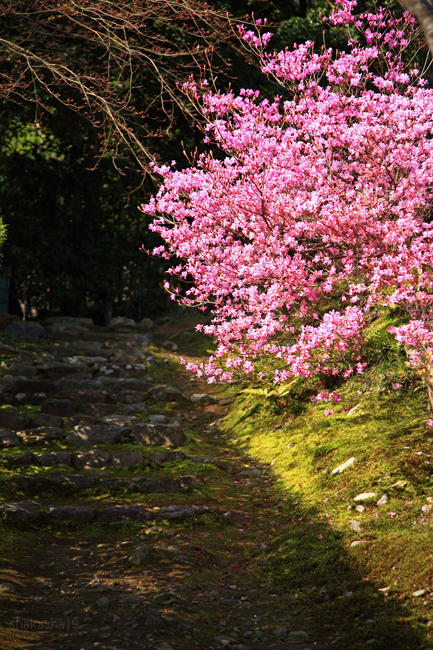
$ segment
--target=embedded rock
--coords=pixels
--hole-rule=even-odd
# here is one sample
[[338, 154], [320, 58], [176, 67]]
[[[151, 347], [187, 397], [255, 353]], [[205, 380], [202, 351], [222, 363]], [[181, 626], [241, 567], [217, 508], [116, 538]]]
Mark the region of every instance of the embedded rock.
[[111, 456], [108, 452], [101, 450], [90, 450], [86, 451], [79, 451], [72, 453], [72, 464], [76, 470], [85, 470], [95, 468], [105, 467], [109, 464]]
[[176, 424], [148, 424], [144, 423], [135, 425], [131, 428], [136, 444], [146, 446], [150, 446], [154, 445], [163, 446], [177, 447], [181, 445], [185, 442], [186, 438], [180, 426]]
[[147, 545], [143, 545], [136, 550], [129, 558], [130, 562], [134, 564], [143, 564], [149, 557], [151, 553], [151, 548]]
[[0, 429], [0, 448], [4, 448], [16, 446], [21, 443], [21, 439], [17, 436], [16, 432], [12, 432], [11, 430], [5, 429]]
[[74, 401], [65, 399], [49, 399], [42, 403], [41, 409], [41, 413], [49, 414], [60, 417], [69, 417], [74, 415], [77, 409], [77, 405]]
[[203, 482], [203, 478], [192, 475], [188, 475], [178, 478], [166, 478], [156, 479], [146, 478], [138, 480], [136, 486], [138, 490], [143, 493], [156, 493], [181, 492]]
[[147, 404], [144, 402], [140, 402], [132, 405], [127, 406], [122, 409], [122, 413], [125, 415], [138, 415], [147, 414], [149, 411]]
[[100, 418], [109, 415], [113, 413], [117, 410], [115, 405], [104, 403], [93, 403], [89, 404], [83, 404], [79, 406], [79, 411], [85, 415], [97, 418]]
[[152, 397], [155, 401], [179, 401], [183, 399], [183, 395], [181, 391], [177, 388], [173, 386], [167, 385], [157, 385], [150, 389], [149, 392]]
[[66, 439], [67, 444], [78, 446], [79, 445], [95, 445], [100, 444], [109, 445], [117, 443], [127, 437], [131, 433], [129, 428], [112, 425], [107, 426], [101, 425], [96, 425], [94, 426], [76, 426], [69, 434]]
[[82, 523], [88, 523], [94, 520], [98, 511], [94, 508], [83, 506], [63, 505], [65, 506], [48, 506], [47, 513], [50, 518], [56, 521], [66, 521], [64, 520], [76, 521]]
[[169, 520], [181, 520], [191, 516], [195, 516], [203, 514], [209, 512], [210, 508], [203, 506], [188, 506], [170, 505], [166, 507], [161, 509], [158, 514], [158, 518]]
[[33, 338], [37, 338], [43, 336], [47, 334], [47, 330], [43, 326], [38, 323], [29, 321], [15, 321], [9, 325], [5, 329], [5, 333], [9, 336], [16, 338], [24, 338], [28, 337]]
[[148, 455], [146, 460], [153, 463], [157, 465], [161, 465], [168, 462], [179, 461], [184, 461], [187, 457], [185, 453], [180, 451], [172, 452], [168, 451], [166, 452], [160, 452]]
[[355, 461], [355, 457], [352, 457], [349, 459], [344, 463], [332, 470], [331, 474], [333, 475], [341, 473], [345, 470], [353, 465]]
[[41, 427], [51, 427], [62, 428], [63, 424], [62, 417], [46, 413], [40, 413], [32, 418], [31, 422], [32, 426], [36, 428]]
[[7, 429], [17, 430], [26, 429], [31, 426], [31, 420], [28, 416], [11, 411], [5, 410], [0, 410], [0, 427], [3, 427]]
[[37, 510], [42, 507], [36, 501], [29, 500], [19, 502], [6, 504], [0, 506], [0, 518], [8, 522], [15, 523], [34, 520], [37, 516]]
[[130, 427], [133, 425], [141, 423], [140, 419], [134, 416], [130, 415], [108, 415], [102, 418], [105, 424], [111, 424]]
[[57, 485], [63, 488], [84, 489], [90, 488], [95, 485], [98, 481], [97, 477], [90, 475], [77, 475], [61, 474], [52, 478], [52, 482]]
[[218, 402], [217, 398], [214, 397], [208, 394], [194, 394], [191, 396], [191, 400], [195, 403], [201, 405], [214, 404]]
[[114, 467], [121, 468], [132, 467], [136, 465], [143, 460], [143, 452], [124, 452], [123, 453], [113, 454], [111, 464]]
[[149, 521], [152, 517], [151, 513], [143, 506], [136, 504], [138, 505], [112, 506], [104, 509], [102, 516], [102, 519], [107, 522], [117, 522], [125, 520], [138, 521]]
[[53, 451], [51, 452], [45, 452], [39, 455], [38, 461], [41, 466], [53, 466], [59, 464], [63, 464], [71, 467], [71, 456], [69, 452], [63, 451]]

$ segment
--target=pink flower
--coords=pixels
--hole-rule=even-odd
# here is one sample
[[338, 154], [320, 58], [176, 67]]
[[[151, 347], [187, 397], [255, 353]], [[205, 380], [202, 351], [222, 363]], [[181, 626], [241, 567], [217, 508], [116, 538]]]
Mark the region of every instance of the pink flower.
[[334, 409], [326, 409], [324, 413], [325, 416], [329, 416], [334, 414]]

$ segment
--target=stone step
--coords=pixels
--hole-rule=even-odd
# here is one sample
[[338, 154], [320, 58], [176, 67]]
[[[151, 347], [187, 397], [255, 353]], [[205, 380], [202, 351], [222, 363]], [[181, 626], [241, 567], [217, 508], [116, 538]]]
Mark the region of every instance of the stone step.
[[151, 512], [146, 506], [141, 504], [115, 505], [108, 506], [102, 510], [82, 505], [44, 505], [34, 500], [24, 500], [18, 502], [8, 503], [0, 505], [0, 519], [10, 524], [28, 523], [39, 519], [42, 520], [47, 518], [56, 521], [76, 521], [82, 523], [88, 523], [98, 519], [108, 523], [114, 522], [131, 521], [143, 522], [155, 519], [173, 521], [180, 521], [190, 517], [197, 517], [217, 510], [213, 507], [190, 505], [171, 505], [158, 509], [152, 508]]
[[0, 485], [3, 489], [12, 490], [19, 490], [23, 492], [29, 492], [34, 495], [54, 490], [58, 493], [84, 490], [92, 488], [100, 492], [125, 489], [129, 492], [138, 492], [147, 494], [154, 493], [178, 493], [192, 488], [202, 483], [204, 478], [196, 475], [188, 475], [175, 478], [160, 478], [138, 477], [131, 478], [123, 477], [112, 477], [104, 478], [100, 475], [90, 474], [58, 474], [50, 476], [19, 476], [0, 480]]

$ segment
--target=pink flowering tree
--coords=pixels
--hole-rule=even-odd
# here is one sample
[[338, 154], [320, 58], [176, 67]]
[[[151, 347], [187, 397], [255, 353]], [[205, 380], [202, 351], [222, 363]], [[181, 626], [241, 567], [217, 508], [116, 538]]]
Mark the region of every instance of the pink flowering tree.
[[184, 294], [173, 288], [173, 298], [190, 305], [211, 306], [212, 323], [200, 328], [216, 340], [218, 349], [205, 365], [188, 367], [212, 381], [232, 381], [243, 375], [271, 376], [277, 384], [296, 376], [311, 377], [321, 374], [348, 376], [365, 368], [363, 355], [364, 331], [379, 308], [397, 307], [406, 313], [408, 324], [393, 329], [394, 335], [405, 347], [412, 363], [421, 369], [429, 365], [433, 350], [433, 226], [429, 221], [433, 192], [433, 95], [416, 64], [406, 64], [404, 53], [420, 35], [415, 21], [408, 12], [397, 18], [385, 9], [355, 16], [355, 0], [339, 0], [328, 21], [347, 27], [350, 38], [345, 53], [324, 49], [317, 53], [311, 41], [280, 52], [264, 53], [270, 34], [239, 29], [242, 40], [258, 57], [262, 71], [281, 84], [281, 95], [269, 102], [253, 90], [222, 93], [191, 83], [185, 89], [203, 116], [205, 140], [221, 153], [204, 153], [190, 168], [177, 172], [175, 164], [156, 168], [163, 178], [159, 193], [142, 209], [155, 217], [151, 229], [160, 234], [165, 244], [153, 252], [177, 260], [170, 273], [191, 284]]

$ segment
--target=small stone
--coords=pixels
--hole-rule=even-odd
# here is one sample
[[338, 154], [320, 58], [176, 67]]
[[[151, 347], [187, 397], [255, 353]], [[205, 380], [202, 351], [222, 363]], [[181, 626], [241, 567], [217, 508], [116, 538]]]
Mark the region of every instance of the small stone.
[[144, 402], [138, 403], [127, 406], [122, 409], [122, 413], [125, 415], [143, 415], [148, 413], [149, 411], [147, 404]]
[[71, 467], [71, 456], [69, 452], [63, 451], [54, 451], [52, 452], [45, 452], [39, 455], [38, 459], [40, 466], [50, 467], [59, 464], [63, 464]]
[[96, 449], [97, 450], [80, 451], [74, 452], [71, 457], [73, 466], [78, 470], [84, 470], [88, 469], [106, 467], [110, 462], [111, 456], [108, 452]]
[[16, 338], [26, 338], [24, 337], [37, 338], [43, 336], [47, 334], [47, 330], [43, 326], [38, 323], [30, 321], [15, 321], [6, 327], [5, 332], [7, 335]]
[[87, 489], [93, 486], [98, 480], [96, 476], [88, 475], [75, 475], [61, 474], [52, 478], [52, 482], [59, 486], [63, 488], [82, 489]]
[[11, 411], [7, 410], [2, 410], [0, 413], [0, 427], [4, 427], [6, 429], [15, 430], [21, 430], [30, 428], [31, 424], [31, 420], [28, 416]]
[[139, 326], [141, 330], [146, 331], [152, 331], [154, 328], [154, 322], [149, 318], [143, 318], [140, 322]]
[[98, 607], [102, 607], [106, 606], [110, 604], [110, 599], [107, 597], [99, 597], [95, 602], [95, 603]]
[[111, 393], [112, 400], [118, 404], [129, 404], [131, 405], [136, 404], [140, 404], [147, 398], [147, 393], [143, 391], [134, 390], [115, 390]]
[[352, 598], [354, 594], [353, 593], [353, 592], [348, 591], [350, 592], [345, 592], [342, 597], [346, 599], [351, 598]]
[[373, 499], [376, 495], [376, 493], [370, 492], [366, 492], [368, 493], [363, 493], [356, 496], [354, 499], [356, 502], [360, 502], [369, 500]]
[[191, 516], [196, 516], [210, 511], [209, 507], [203, 506], [183, 506], [171, 505], [159, 510], [158, 517], [162, 519], [173, 520], [181, 520]]
[[126, 520], [137, 521], [149, 521], [152, 517], [151, 513], [143, 506], [138, 504], [136, 505], [112, 506], [105, 508], [102, 515], [102, 519], [107, 522], [117, 522]]
[[148, 424], [144, 423], [135, 425], [132, 428], [132, 433], [135, 439], [136, 444], [147, 446], [151, 446], [155, 445], [162, 446], [178, 447], [184, 443], [186, 439], [181, 427], [177, 424]]
[[415, 590], [412, 594], [412, 597], [419, 597], [423, 596], [426, 592], [426, 590], [425, 589], [421, 589], [416, 591]]
[[149, 390], [150, 394], [155, 401], [167, 401], [169, 402], [174, 401], [178, 401], [183, 399], [183, 395], [181, 391], [177, 388], [173, 386], [167, 385], [157, 385]]
[[69, 418], [65, 419], [64, 424], [66, 428], [71, 429], [77, 426], [92, 426], [98, 424], [98, 418], [82, 414], [78, 414]]
[[305, 633], [307, 632], [300, 630], [302, 631], [293, 631], [289, 632], [287, 636], [288, 640], [297, 640], [308, 639], [309, 637], [308, 633]]
[[362, 527], [360, 522], [355, 520], [354, 520], [350, 522], [350, 528], [356, 532], [362, 532]]
[[103, 417], [104, 424], [113, 424], [123, 426], [131, 426], [140, 423], [140, 419], [134, 416], [130, 415], [110, 415]]
[[60, 417], [69, 417], [74, 415], [77, 408], [77, 404], [71, 400], [55, 399], [48, 399], [42, 403], [41, 408], [41, 412], [44, 413]]
[[14, 584], [9, 582], [5, 582], [0, 584], [0, 592], [7, 593], [16, 593], [17, 589], [15, 585]]
[[368, 643], [368, 645], [372, 645], [372, 644], [376, 643], [376, 639], [375, 638], [371, 638], [365, 642], [366, 646]]
[[0, 448], [4, 448], [16, 446], [21, 444], [21, 440], [16, 433], [11, 431], [7, 429], [0, 429]]
[[195, 403], [200, 405], [213, 404], [217, 403], [217, 398], [208, 394], [194, 394], [191, 396], [191, 400]]
[[96, 425], [94, 426], [78, 426], [73, 429], [65, 439], [66, 443], [77, 446], [82, 445], [96, 445], [100, 444], [111, 445], [119, 442], [130, 434], [130, 428], [122, 427], [115, 425]]
[[10, 458], [8, 460], [9, 465], [13, 466], [24, 467], [32, 465], [38, 465], [38, 459], [36, 455], [32, 452], [25, 452], [24, 454]]
[[404, 489], [408, 484], [408, 481], [403, 480], [399, 479], [401, 480], [397, 480], [391, 487], [395, 487], [400, 489]]
[[95, 519], [97, 512], [95, 508], [80, 506], [67, 505], [65, 506], [49, 506], [47, 509], [48, 516], [57, 521], [66, 521], [64, 520], [76, 521], [82, 523], [87, 523], [92, 521]]
[[154, 609], [148, 609], [146, 614], [145, 621], [145, 625], [152, 625], [150, 626], [161, 625], [164, 621], [164, 620], [159, 611]]
[[388, 501], [388, 496], [385, 494], [378, 500], [376, 505], [379, 506], [385, 505]]
[[273, 635], [278, 639], [282, 639], [286, 637], [288, 631], [286, 627], [279, 627], [273, 629]]
[[141, 564], [145, 562], [149, 557], [151, 553], [151, 548], [147, 545], [143, 545], [136, 550], [129, 558], [130, 562], [134, 564]]
[[368, 542], [368, 540], [356, 540], [352, 542], [351, 541], [350, 547], [355, 547], [361, 545], [362, 545]]
[[117, 410], [115, 405], [104, 403], [89, 403], [85, 404], [80, 404], [79, 411], [85, 415], [97, 418], [108, 416], [112, 414]]
[[361, 505], [357, 505], [355, 508], [356, 511], [361, 512], [361, 513], [365, 511], [365, 506]]
[[63, 428], [63, 422], [61, 417], [45, 413], [40, 413], [32, 418], [32, 427], [38, 428], [39, 427], [46, 427], [46, 426], [50, 427]]
[[137, 324], [135, 320], [127, 317], [118, 316], [118, 317], [112, 319], [110, 325], [110, 329], [121, 330], [125, 328], [129, 329], [137, 327]]
[[143, 460], [144, 457], [142, 452], [121, 452], [123, 453], [113, 454], [111, 462], [111, 466], [120, 468], [133, 467]]
[[331, 474], [333, 475], [341, 473], [353, 465], [355, 461], [355, 457], [352, 457], [349, 459], [344, 463], [332, 470]]
[[184, 461], [187, 457], [185, 453], [180, 451], [174, 451], [172, 452], [168, 451], [166, 452], [158, 452], [154, 454], [149, 455], [146, 460], [157, 465], [161, 465], [165, 463], [177, 461]]
[[170, 478], [152, 479], [144, 478], [137, 481], [136, 486], [137, 490], [143, 493], [167, 493], [171, 492], [175, 493], [180, 492], [193, 487], [203, 482], [201, 477], [193, 475], [188, 475], [178, 478]]
[[8, 522], [19, 522], [27, 520], [32, 520], [36, 519], [37, 513], [37, 509], [42, 507], [37, 502], [29, 500], [19, 502], [0, 505], [0, 518], [1, 518]]

